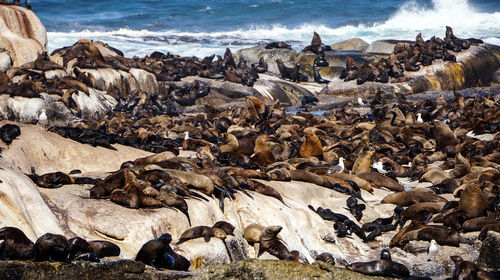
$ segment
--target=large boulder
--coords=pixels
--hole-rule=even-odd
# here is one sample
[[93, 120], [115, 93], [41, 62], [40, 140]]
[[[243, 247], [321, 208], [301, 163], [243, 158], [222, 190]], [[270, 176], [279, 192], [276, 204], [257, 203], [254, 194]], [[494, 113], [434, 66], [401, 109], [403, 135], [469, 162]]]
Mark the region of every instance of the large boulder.
[[297, 53], [294, 49], [279, 48], [267, 49], [263, 46], [255, 46], [255, 47], [238, 50], [235, 55], [237, 59], [244, 58], [248, 65], [252, 63], [257, 64], [262, 56], [268, 65], [268, 71], [279, 75], [279, 71], [275, 59], [280, 59], [287, 64], [294, 64], [296, 60]]
[[391, 79], [389, 83], [366, 82], [362, 85], [357, 85], [355, 80], [345, 82], [342, 80], [335, 80], [327, 85], [320, 93], [325, 95], [344, 96], [367, 96], [372, 95], [380, 90], [388, 92], [394, 92], [414, 94], [432, 90], [459, 90], [471, 87], [488, 85], [492, 79], [495, 72], [500, 66], [500, 46], [486, 44], [482, 44], [478, 46], [472, 46], [468, 49], [454, 54], [458, 62], [447, 62], [440, 60], [435, 60], [431, 66], [421, 67], [419, 71], [414, 72], [404, 71], [404, 79], [397, 80]]
[[394, 51], [395, 46], [398, 42], [402, 42], [415, 43], [411, 41], [393, 40], [377, 40], [373, 42], [372, 42], [365, 51], [368, 53], [390, 54]]
[[[7, 53], [10, 57], [13, 66], [20, 66], [26, 63], [33, 62], [43, 51], [47, 51], [47, 37], [45, 28], [37, 16], [32, 11], [19, 6], [11, 5], [0, 5], [0, 49], [4, 49], [3, 56]], [[4, 56], [0, 61], [0, 70], [5, 67], [7, 59]]]
[[331, 45], [331, 48], [335, 50], [340, 50], [357, 51], [364, 52], [369, 46], [369, 44], [363, 40], [359, 38], [352, 38], [347, 40], [336, 43]]

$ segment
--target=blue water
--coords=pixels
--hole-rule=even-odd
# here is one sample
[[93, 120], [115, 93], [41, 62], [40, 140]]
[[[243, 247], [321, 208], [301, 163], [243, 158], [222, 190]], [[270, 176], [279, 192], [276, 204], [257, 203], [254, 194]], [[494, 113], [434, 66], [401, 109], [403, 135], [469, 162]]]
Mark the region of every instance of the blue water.
[[103, 41], [123, 51], [126, 56], [146, 55], [156, 50], [188, 56], [192, 55], [203, 56], [214, 53], [222, 54], [227, 46], [234, 50], [276, 40], [287, 41], [298, 50], [309, 44], [314, 30], [320, 34], [324, 43], [330, 44], [353, 37], [358, 37], [370, 42], [379, 39], [413, 39], [418, 32], [422, 32], [425, 38], [435, 35], [443, 38], [446, 24], [452, 26], [457, 36], [481, 38], [491, 43], [500, 44], [500, 0], [494, 0], [362, 0], [358, 1], [340, 0], [265, 0], [247, 1], [243, 0], [171, 1], [155, 1], [151, 0], [133, 1], [104, 0], [100, 1], [76, 0], [32, 0], [32, 7], [47, 28], [50, 50], [72, 44], [80, 38], [85, 38]]

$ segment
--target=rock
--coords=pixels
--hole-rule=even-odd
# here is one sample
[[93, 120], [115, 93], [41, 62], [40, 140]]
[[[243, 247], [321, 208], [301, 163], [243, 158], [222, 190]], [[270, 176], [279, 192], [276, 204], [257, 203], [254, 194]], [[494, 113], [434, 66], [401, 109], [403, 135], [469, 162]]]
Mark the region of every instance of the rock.
[[192, 262], [193, 268], [199, 269], [200, 268], [204, 268], [216, 265], [229, 264], [231, 261], [227, 252], [225, 242], [217, 238], [212, 237], [209, 242], [205, 242], [203, 238], [198, 238], [189, 240], [177, 246], [181, 254], [186, 258]]
[[355, 96], [368, 97], [380, 90], [387, 92], [411, 93], [412, 94], [435, 90], [458, 90], [476, 86], [486, 85], [490, 83], [494, 72], [500, 67], [500, 46], [496, 46], [484, 44], [477, 46], [471, 46], [469, 49], [456, 54], [457, 62], [455, 63], [438, 60], [434, 61], [431, 66], [423, 67], [417, 72], [410, 72], [406, 71], [404, 79], [398, 81], [391, 79], [387, 84], [371, 82], [367, 82], [359, 86], [355, 81], [344, 82], [343, 80], [334, 80], [327, 85], [320, 93], [320, 95], [346, 96]]
[[490, 268], [496, 269], [500, 268], [500, 233], [489, 231], [487, 237], [483, 240], [480, 248], [479, 263], [487, 266]]
[[276, 59], [280, 59], [287, 65], [295, 63], [297, 54], [295, 50], [291, 49], [279, 48], [267, 49], [263, 46], [255, 46], [255, 47], [238, 50], [235, 55], [235, 56], [239, 61], [240, 57], [244, 58], [248, 66], [252, 63], [257, 64], [262, 56], [264, 60], [268, 65], [268, 71], [279, 75], [279, 71], [275, 61]]
[[0, 262], [0, 279], [46, 280], [84, 279], [87, 280], [95, 279], [110, 280], [138, 280], [142, 279], [149, 280], [169, 280], [186, 278], [193, 275], [192, 273], [173, 271], [163, 271], [150, 269], [146, 269], [144, 264], [131, 260], [103, 260], [99, 263], [89, 263], [85, 262], [67, 263], [36, 262], [16, 261], [4, 261]]
[[12, 65], [12, 60], [8, 51], [1, 51], [0, 54], [0, 72], [3, 72], [10, 68]]
[[47, 38], [45, 28], [37, 16], [32, 11], [19, 6], [8, 6], [2, 5], [0, 8], [0, 49], [4, 49], [8, 51], [12, 62], [12, 66], [16, 67], [34, 61], [43, 51], [47, 51]]
[[266, 280], [291, 279], [347, 279], [391, 279], [382, 277], [370, 277], [359, 273], [336, 267], [326, 263], [318, 262], [312, 265], [308, 265], [297, 262], [290, 262], [274, 260], [259, 260], [251, 259], [234, 263], [230, 265], [217, 266], [209, 269], [206, 273], [201, 273], [196, 275], [191, 279], [196, 280], [213, 279], [211, 280], [226, 279], [239, 279], [243, 280], [258, 279]]
[[373, 42], [372, 42], [365, 51], [365, 52], [370, 53], [372, 53], [391, 54], [394, 50], [395, 45], [399, 42], [404, 42], [413, 43], [412, 41], [392, 40], [377, 40]]
[[331, 45], [332, 49], [337, 50], [342, 50], [355, 51], [364, 52], [369, 46], [369, 44], [363, 40], [359, 38], [354, 38], [336, 43]]
[[[346, 62], [348, 57], [352, 57], [357, 65], [364, 63], [369, 63], [380, 57], [384, 57], [385, 55], [372, 54], [368, 54], [363, 52], [355, 51], [345, 51], [329, 51], [325, 52], [325, 57], [328, 62], [330, 67], [338, 66], [342, 67], [346, 67]], [[299, 52], [297, 60], [302, 63], [306, 63], [312, 66], [317, 55], [309, 51], [305, 52]]]
[[232, 262], [235, 262], [249, 258], [248, 254], [248, 242], [244, 239], [241, 231], [240, 230], [236, 230], [235, 235], [237, 236], [234, 236], [228, 235], [224, 241], [227, 250], [229, 254], [229, 256]]

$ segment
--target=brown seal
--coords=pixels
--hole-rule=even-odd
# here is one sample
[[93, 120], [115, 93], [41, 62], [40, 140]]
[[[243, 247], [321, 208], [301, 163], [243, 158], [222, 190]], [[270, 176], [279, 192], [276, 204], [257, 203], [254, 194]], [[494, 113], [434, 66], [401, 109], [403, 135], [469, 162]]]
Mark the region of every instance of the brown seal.
[[86, 240], [80, 237], [74, 237], [68, 240], [69, 244], [70, 253], [67, 259], [72, 261], [73, 260], [79, 260], [95, 262], [100, 262], [100, 260], [98, 256], [92, 251], [92, 249], [89, 244]]
[[452, 279], [475, 279], [474, 274], [479, 271], [480, 271], [480, 269], [475, 263], [467, 261], [464, 261], [462, 257], [455, 255], [454, 256], [450, 256], [450, 257], [455, 264], [455, 267], [453, 273]]
[[322, 261], [328, 263], [332, 265], [335, 265], [335, 258], [329, 253], [325, 252], [317, 256], [315, 260], [318, 261]]
[[384, 175], [376, 172], [360, 172], [355, 175], [370, 182], [376, 186], [380, 188], [384, 187], [392, 191], [396, 192], [400, 192], [405, 191], [404, 187], [395, 180]]
[[109, 241], [101, 240], [95, 240], [93, 241], [89, 241], [89, 245], [93, 252], [100, 258], [116, 256], [119, 256], [121, 251], [119, 246]]
[[305, 134], [305, 139], [303, 143], [300, 148], [299, 153], [301, 157], [306, 158], [311, 156], [318, 157], [318, 158], [322, 156], [323, 152], [323, 147], [318, 137], [314, 132], [308, 131]]
[[277, 236], [282, 229], [282, 226], [271, 226], [265, 228], [261, 235], [259, 240], [260, 242], [260, 250], [258, 256], [260, 256], [264, 251], [269, 253], [274, 256], [282, 260], [298, 261], [299, 254], [298, 251], [289, 251], [283, 243], [279, 239]]
[[157, 238], [149, 241], [144, 244], [143, 245], [137, 254], [135, 260], [151, 266], [162, 268], [166, 268], [171, 269], [174, 267], [176, 261], [170, 252], [173, 252], [169, 245], [172, 240], [171, 235], [166, 233]]
[[358, 272], [366, 275], [375, 276], [382, 276], [402, 278], [407, 277], [410, 275], [408, 268], [402, 264], [393, 261], [382, 259], [383, 260], [378, 260], [367, 262], [358, 262], [350, 264], [345, 267], [349, 270]]
[[474, 184], [472, 184], [467, 186], [460, 196], [459, 208], [464, 214], [468, 219], [481, 216], [485, 214], [489, 204], [487, 199], [484, 193], [480, 187]]
[[500, 232], [500, 222], [495, 222], [495, 223], [483, 226], [479, 235], [478, 234], [478, 239], [480, 240], [484, 240], [487, 236], [488, 231], [492, 230], [490, 231]]
[[265, 229], [265, 227], [261, 225], [254, 223], [252, 223], [244, 228], [244, 232], [243, 236], [245, 240], [246, 240], [250, 243], [255, 243], [260, 242], [260, 237], [262, 233]]
[[235, 227], [229, 223], [225, 221], [219, 221], [214, 224], [213, 228], [218, 228], [223, 230], [226, 234], [227, 235], [233, 235], [234, 237], [234, 231]]
[[460, 242], [463, 242], [464, 240], [458, 233], [458, 232], [452, 229], [445, 228], [432, 226], [433, 227], [427, 227], [419, 231], [417, 235], [417, 239], [427, 241], [435, 240], [439, 245], [445, 245], [459, 247]]
[[224, 133], [223, 136], [225, 142], [227, 142], [224, 145], [220, 146], [220, 153], [233, 152], [237, 152], [239, 148], [239, 144], [238, 140], [233, 134], [229, 133]]
[[471, 169], [471, 166], [468, 160], [461, 155], [461, 153], [457, 153], [455, 159], [455, 165], [453, 170], [451, 173], [454, 178], [459, 178], [469, 173]]
[[387, 195], [380, 203], [389, 203], [397, 205], [405, 206], [409, 206], [416, 203], [423, 202], [442, 202], [446, 203], [448, 201], [442, 197], [435, 194], [432, 190], [428, 189], [421, 188], [417, 188], [409, 191], [399, 192]]
[[268, 139], [268, 135], [264, 134], [258, 137], [255, 141], [254, 153], [251, 157], [252, 160], [256, 163], [260, 165], [267, 165], [275, 162], [275, 158], [271, 150], [267, 144], [266, 142]]
[[353, 165], [352, 169], [353, 173], [357, 175], [358, 174], [362, 172], [370, 172], [371, 168], [371, 158], [375, 153], [376, 152], [372, 150], [368, 150], [364, 152], [356, 159], [356, 160]]
[[436, 141], [438, 149], [442, 149], [447, 146], [452, 145], [456, 145], [458, 141], [453, 132], [447, 124], [443, 122], [438, 122], [435, 127], [434, 130], [434, 137]]
[[226, 238], [226, 232], [223, 230], [219, 228], [213, 228], [205, 226], [197, 226], [189, 229], [182, 233], [181, 236], [176, 244], [180, 244], [189, 240], [202, 237], [204, 238], [205, 242], [209, 242], [211, 237], [214, 237], [219, 238], [223, 240]]
[[23, 231], [17, 228], [13, 227], [4, 227], [0, 229], [0, 240], [3, 240], [4, 242], [0, 244], [0, 260], [25, 260], [33, 258], [33, 251], [34, 243], [25, 235]]
[[69, 256], [70, 250], [70, 245], [68, 241], [65, 236], [49, 233], [47, 233], [38, 238], [34, 245], [34, 261], [58, 261], [63, 262], [67, 261]]
[[481, 231], [482, 228], [487, 225], [495, 223], [495, 219], [491, 217], [475, 217], [477, 218], [473, 218], [466, 221], [462, 224], [462, 230], [465, 232]]

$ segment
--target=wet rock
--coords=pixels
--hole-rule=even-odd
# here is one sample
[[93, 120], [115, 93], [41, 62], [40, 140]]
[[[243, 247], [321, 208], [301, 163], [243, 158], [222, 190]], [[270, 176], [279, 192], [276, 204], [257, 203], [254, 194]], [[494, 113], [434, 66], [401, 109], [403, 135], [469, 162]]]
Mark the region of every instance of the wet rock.
[[296, 60], [297, 53], [294, 49], [280, 48], [267, 49], [263, 46], [256, 46], [254, 47], [240, 50], [236, 52], [235, 56], [238, 60], [241, 57], [245, 59], [248, 65], [252, 64], [250, 63], [258, 64], [261, 57], [264, 57], [264, 61], [268, 64], [268, 71], [279, 75], [279, 71], [275, 59], [280, 59], [286, 64], [293, 64]]
[[352, 38], [347, 40], [336, 43], [331, 45], [332, 49], [337, 50], [342, 50], [357, 51], [364, 52], [369, 46], [369, 44], [363, 40], [359, 38]]
[[258, 279], [268, 280], [281, 279], [391, 279], [380, 277], [371, 277], [358, 273], [339, 268], [323, 262], [318, 262], [312, 265], [308, 265], [295, 262], [290, 262], [274, 260], [259, 260], [251, 259], [242, 261], [229, 265], [218, 266], [210, 269], [205, 273], [201, 273], [191, 278], [196, 280], [211, 279], [239, 279], [243, 280]]
[[479, 259], [479, 263], [484, 265], [490, 268], [496, 269], [500, 268], [500, 233], [489, 231], [487, 237], [483, 241], [479, 250], [480, 252]]

